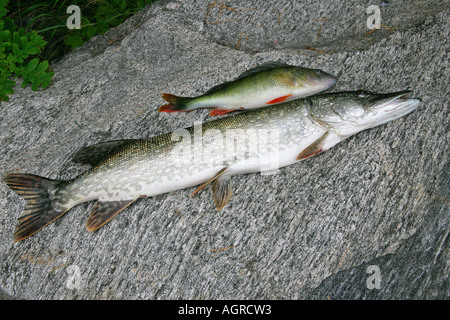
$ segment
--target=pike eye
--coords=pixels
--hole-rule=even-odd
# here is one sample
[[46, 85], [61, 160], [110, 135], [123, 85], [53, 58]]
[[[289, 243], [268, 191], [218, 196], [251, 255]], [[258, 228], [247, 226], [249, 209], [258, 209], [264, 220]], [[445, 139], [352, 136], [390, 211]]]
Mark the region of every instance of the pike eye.
[[358, 97], [363, 98], [367, 97], [367, 94], [363, 91], [359, 90], [361, 91], [358, 91]]

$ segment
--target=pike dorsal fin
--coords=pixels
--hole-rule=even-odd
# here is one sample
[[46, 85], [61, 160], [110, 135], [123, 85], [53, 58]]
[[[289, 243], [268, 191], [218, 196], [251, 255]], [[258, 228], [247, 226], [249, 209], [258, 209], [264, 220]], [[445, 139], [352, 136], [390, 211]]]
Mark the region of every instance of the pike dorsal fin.
[[127, 139], [125, 140], [119, 140], [103, 142], [93, 145], [87, 147], [81, 150], [77, 153], [73, 157], [72, 161], [83, 164], [89, 164], [93, 166], [97, 165], [99, 163], [103, 160], [111, 155], [115, 152], [120, 148], [137, 140], [134, 139]]
[[99, 201], [91, 213], [89, 217], [86, 226], [87, 231], [93, 231], [99, 228], [112, 219], [116, 215], [136, 200], [135, 198], [130, 200], [114, 201]]

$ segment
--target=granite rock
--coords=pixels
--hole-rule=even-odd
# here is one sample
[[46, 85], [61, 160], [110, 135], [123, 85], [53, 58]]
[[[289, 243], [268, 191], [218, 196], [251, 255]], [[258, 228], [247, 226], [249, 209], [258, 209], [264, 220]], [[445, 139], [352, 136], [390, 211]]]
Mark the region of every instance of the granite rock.
[[372, 32], [367, 28], [367, 2], [354, 0], [343, 3], [332, 1], [266, 1], [212, 2], [196, 1], [155, 2], [103, 36], [98, 36], [52, 65], [56, 74], [49, 88], [35, 92], [19, 86], [9, 102], [1, 104], [0, 125], [0, 175], [13, 172], [31, 173], [55, 179], [70, 179], [87, 169], [70, 161], [72, 155], [83, 147], [102, 141], [131, 138], [145, 138], [210, 119], [207, 110], [176, 114], [157, 113], [157, 108], [162, 105], [161, 92], [190, 96], [198, 95], [214, 85], [233, 79], [246, 70], [266, 62], [275, 61], [321, 69], [338, 77], [339, 81], [331, 91], [366, 89], [377, 92], [389, 92], [409, 89], [424, 101], [417, 110], [406, 117], [354, 136], [325, 153], [280, 170], [274, 175], [250, 174], [234, 177], [232, 199], [222, 211], [216, 212], [209, 189], [191, 198], [189, 189], [137, 201], [97, 232], [87, 233], [84, 226], [93, 202], [79, 205], [29, 239], [18, 243], [11, 241], [16, 222], [26, 203], [4, 184], [0, 182], [0, 298], [27, 299], [448, 299], [450, 266], [449, 233], [449, 73], [449, 9], [440, 1], [385, 1], [380, 4], [383, 28]]

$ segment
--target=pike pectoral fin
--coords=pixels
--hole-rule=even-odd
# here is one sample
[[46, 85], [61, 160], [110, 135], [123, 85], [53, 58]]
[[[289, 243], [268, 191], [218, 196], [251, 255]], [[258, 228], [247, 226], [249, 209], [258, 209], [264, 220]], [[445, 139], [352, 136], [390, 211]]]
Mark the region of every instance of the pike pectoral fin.
[[324, 145], [329, 134], [328, 131], [325, 134], [315, 141], [309, 146], [302, 151], [297, 157], [296, 160], [300, 160], [308, 158], [317, 154], [323, 151], [322, 149]]
[[99, 163], [104, 159], [111, 155], [115, 152], [120, 148], [136, 140], [132, 139], [127, 139], [125, 140], [118, 140], [99, 143], [85, 148], [76, 153], [73, 158], [72, 161], [83, 164], [89, 164], [93, 166]]
[[220, 211], [227, 203], [230, 200], [232, 192], [231, 176], [229, 175], [223, 175], [219, 177], [214, 181], [212, 186], [213, 198], [216, 205], [217, 210]]
[[89, 217], [85, 228], [89, 231], [93, 231], [99, 228], [112, 219], [116, 215], [136, 200], [135, 198], [131, 200], [115, 201], [107, 201], [103, 202], [99, 201], [91, 213]]

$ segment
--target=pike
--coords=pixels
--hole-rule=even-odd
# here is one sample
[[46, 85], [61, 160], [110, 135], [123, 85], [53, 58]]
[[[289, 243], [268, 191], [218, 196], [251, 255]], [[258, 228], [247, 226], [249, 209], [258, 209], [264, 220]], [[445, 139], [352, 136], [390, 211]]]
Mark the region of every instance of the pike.
[[158, 111], [163, 112], [182, 112], [191, 111], [200, 108], [216, 108], [210, 111], [210, 116], [222, 115], [237, 110], [244, 110], [257, 108], [282, 103], [312, 95], [323, 91], [335, 85], [337, 79], [333, 76], [320, 70], [310, 69], [278, 63], [267, 63], [263, 65], [247, 71], [233, 81], [224, 83], [216, 86], [210, 89], [202, 95], [195, 97], [181, 97], [166, 93], [162, 94], [163, 99], [170, 103], [159, 108]]
[[[211, 184], [217, 210], [222, 209], [229, 200], [232, 192], [231, 177], [234, 175], [261, 171], [275, 163], [280, 167], [290, 165], [329, 149], [338, 143], [358, 132], [395, 120], [411, 112], [420, 104], [421, 100], [412, 98], [409, 91], [386, 94], [380, 94], [358, 91], [325, 94], [306, 98], [279, 105], [238, 113], [234, 115], [207, 122], [202, 125], [200, 139], [191, 143], [174, 138], [173, 134], [168, 133], [150, 138], [103, 142], [83, 149], [75, 155], [74, 161], [92, 165], [91, 169], [70, 180], [56, 181], [29, 174], [9, 174], [4, 177], [5, 183], [28, 202], [23, 214], [19, 217], [14, 236], [15, 241], [24, 240], [75, 206], [86, 201], [99, 200], [87, 221], [86, 227], [89, 232], [102, 226], [125, 208], [141, 197], [148, 197], [194, 186], [198, 186], [192, 195]], [[238, 130], [244, 138], [250, 140], [255, 130], [277, 131], [278, 143], [269, 148], [259, 141], [250, 151], [245, 143], [219, 154], [218, 159], [212, 159], [215, 153], [210, 151], [224, 144], [222, 134]], [[193, 159], [189, 157], [179, 159], [173, 155], [178, 154], [183, 143], [186, 149], [202, 155]], [[191, 126], [183, 131], [187, 137], [187, 141], [194, 137], [196, 128]], [[213, 130], [216, 134], [207, 134]]]

